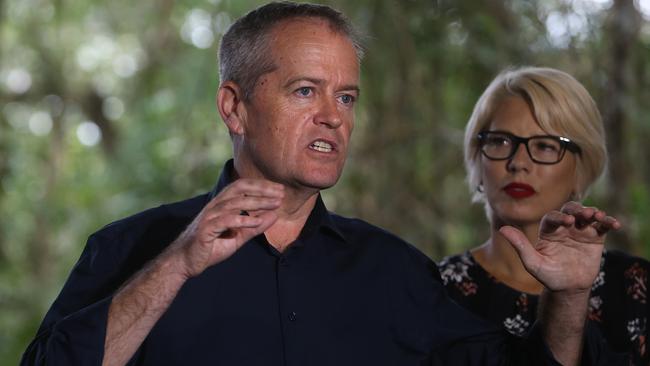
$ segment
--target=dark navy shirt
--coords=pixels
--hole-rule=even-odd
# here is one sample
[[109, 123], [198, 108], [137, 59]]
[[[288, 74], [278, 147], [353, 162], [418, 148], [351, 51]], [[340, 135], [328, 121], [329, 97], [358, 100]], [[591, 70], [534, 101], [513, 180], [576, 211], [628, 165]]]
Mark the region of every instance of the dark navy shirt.
[[[130, 365], [263, 365], [267, 366], [344, 365], [418, 365], [429, 364], [452, 365], [555, 364], [536, 331], [524, 340], [508, 335], [498, 328], [483, 322], [451, 301], [447, 296], [434, 263], [414, 248], [395, 236], [360, 220], [344, 218], [328, 212], [319, 197], [298, 239], [281, 254], [260, 235], [249, 241], [231, 257], [187, 281], [131, 360]], [[113, 295], [120, 286], [175, 239], [211, 199], [230, 182], [228, 171], [233, 167], [229, 161], [215, 189], [210, 193], [177, 203], [161, 206], [111, 224], [92, 235], [60, 294], [48, 312], [35, 338], [23, 356], [22, 365], [101, 365], [108, 310]]]

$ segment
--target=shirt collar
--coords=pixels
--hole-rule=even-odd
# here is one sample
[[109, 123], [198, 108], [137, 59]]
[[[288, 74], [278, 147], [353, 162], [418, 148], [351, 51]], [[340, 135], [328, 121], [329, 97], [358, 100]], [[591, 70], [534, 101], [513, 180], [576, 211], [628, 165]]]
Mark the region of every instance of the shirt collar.
[[[305, 237], [310, 235], [318, 228], [325, 229], [336, 235], [342, 240], [348, 242], [334, 221], [332, 215], [327, 209], [319, 193], [314, 207], [307, 220], [303, 228], [299, 237]], [[234, 163], [233, 159], [229, 159], [226, 163], [215, 186], [209, 195], [208, 202], [211, 200], [228, 185], [234, 181]]]
[[225, 164], [222, 170], [219, 178], [214, 188], [210, 193], [208, 198], [208, 202], [210, 201], [220, 192], [227, 186], [234, 181], [233, 175], [234, 171], [234, 163], [233, 159], [229, 159]]

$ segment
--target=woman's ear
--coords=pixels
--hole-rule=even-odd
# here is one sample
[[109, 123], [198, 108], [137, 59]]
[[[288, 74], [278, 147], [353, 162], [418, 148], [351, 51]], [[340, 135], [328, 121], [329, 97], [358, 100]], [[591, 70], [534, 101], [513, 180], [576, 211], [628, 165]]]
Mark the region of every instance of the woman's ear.
[[242, 91], [238, 85], [231, 81], [227, 81], [220, 86], [216, 97], [216, 103], [220, 114], [231, 135], [240, 135], [244, 133], [245, 115], [245, 107], [242, 99], [243, 95]]
[[569, 199], [569, 201], [574, 201], [581, 202], [582, 198], [580, 193], [577, 193], [582, 191], [581, 190], [577, 183], [576, 186], [572, 191], [570, 194]]
[[575, 172], [574, 185], [573, 191], [572, 189], [570, 196], [570, 200], [573, 201], [581, 202], [585, 193], [585, 188], [584, 190], [585, 184], [584, 179], [581, 179], [579, 175], [581, 170], [576, 168]]

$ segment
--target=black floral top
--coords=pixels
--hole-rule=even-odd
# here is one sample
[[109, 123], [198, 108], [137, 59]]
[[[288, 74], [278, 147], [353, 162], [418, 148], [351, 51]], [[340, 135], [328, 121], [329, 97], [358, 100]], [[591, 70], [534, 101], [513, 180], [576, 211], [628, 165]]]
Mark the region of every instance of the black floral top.
[[[589, 319], [599, 327], [614, 351], [631, 353], [633, 365], [650, 365], [650, 358], [646, 345], [649, 334], [647, 320], [650, 310], [647, 299], [648, 275], [650, 268], [650, 262], [618, 251], [606, 251], [603, 256], [599, 273], [594, 282], [589, 303]], [[510, 333], [521, 335], [527, 331], [535, 321], [539, 296], [518, 291], [502, 283], [487, 272], [477, 263], [469, 252], [444, 258], [438, 265], [444, 283], [451, 297], [460, 304], [486, 319], [503, 324]]]

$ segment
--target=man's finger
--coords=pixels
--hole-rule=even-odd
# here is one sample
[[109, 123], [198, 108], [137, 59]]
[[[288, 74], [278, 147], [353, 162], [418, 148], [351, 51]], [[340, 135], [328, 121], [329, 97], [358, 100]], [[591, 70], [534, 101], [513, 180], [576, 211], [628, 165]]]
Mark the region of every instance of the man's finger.
[[606, 215], [603, 211], [599, 211], [603, 213], [602, 217], [598, 217], [598, 222], [602, 224], [603, 225], [610, 227], [612, 229], [617, 230], [621, 228], [622, 224], [615, 217]]
[[208, 234], [210, 239], [214, 239], [223, 237], [225, 238], [229, 238], [233, 236], [232, 231], [247, 228], [255, 228], [260, 226], [264, 221], [259, 217], [247, 216], [235, 214], [230, 214], [228, 215], [220, 216], [206, 221], [201, 230], [202, 231]]
[[568, 215], [576, 215], [582, 210], [586, 208], [583, 205], [578, 202], [574, 201], [571, 201], [567, 202], [561, 207], [560, 212], [561, 212]]
[[600, 210], [595, 207], [586, 207], [582, 210], [581, 210], [575, 214], [576, 220], [576, 228], [581, 229], [590, 226], [597, 228], [599, 234], [603, 234], [610, 230], [618, 230], [621, 225], [615, 218], [606, 214], [606, 212]]
[[278, 217], [277, 212], [273, 211], [263, 211], [265, 212], [258, 213], [256, 217], [262, 221], [257, 227], [253, 228], [248, 228], [244, 230], [246, 235], [251, 237], [249, 237], [244, 240], [248, 240], [251, 238], [264, 232], [273, 225], [276, 221]]
[[537, 273], [540, 263], [539, 253], [535, 249], [524, 234], [519, 230], [510, 226], [504, 226], [499, 229], [499, 231], [510, 243], [517, 252], [527, 270], [532, 274]]
[[219, 204], [209, 209], [205, 213], [206, 217], [211, 219], [211, 218], [220, 214], [225, 211], [235, 211], [240, 214], [242, 211], [251, 212], [261, 210], [273, 210], [279, 208], [281, 204], [281, 198], [275, 197], [263, 197], [241, 196], [237, 196], [225, 201], [220, 202]]
[[243, 179], [243, 178], [235, 181], [226, 188], [233, 194], [237, 195], [264, 196], [268, 196], [273, 197], [282, 195], [284, 189], [283, 185], [263, 179]]
[[616, 230], [618, 230], [622, 228], [623, 224], [614, 217], [610, 216], [606, 216], [604, 220], [602, 221], [605, 223], [613, 229]]
[[557, 211], [551, 211], [545, 215], [542, 219], [540, 227], [540, 233], [552, 233], [556, 231], [560, 227], [566, 227], [572, 225], [575, 221], [575, 217], [569, 214]]
[[592, 225], [601, 236], [606, 234], [610, 231], [615, 230], [620, 230], [621, 226], [620, 222], [612, 216], [607, 216], [599, 221], [592, 224]]
[[579, 229], [585, 228], [593, 223], [597, 222], [605, 216], [596, 208], [594, 207], [584, 207], [583, 209], [578, 211], [574, 215], [576, 218], [576, 222], [575, 226]]
[[245, 197], [258, 197], [279, 198], [283, 198], [284, 194], [284, 186], [267, 180], [257, 179], [239, 179], [226, 187], [205, 206], [209, 209], [224, 201], [238, 196]]
[[241, 240], [245, 242], [249, 240], [253, 237], [266, 231], [278, 218], [276, 211], [260, 211], [256, 216], [243, 215], [233, 212], [227, 215], [216, 217], [208, 221], [203, 229], [210, 235], [210, 239], [219, 239], [217, 238], [229, 239], [239, 235]]

